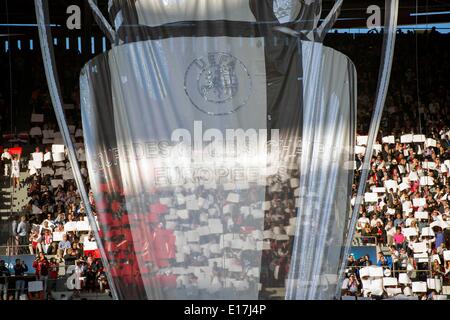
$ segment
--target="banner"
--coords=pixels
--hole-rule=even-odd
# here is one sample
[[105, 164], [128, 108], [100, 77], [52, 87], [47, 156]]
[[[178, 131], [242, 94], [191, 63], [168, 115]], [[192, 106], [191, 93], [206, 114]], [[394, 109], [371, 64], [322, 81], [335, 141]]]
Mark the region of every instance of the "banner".
[[[283, 2], [249, 1], [201, 1], [176, 5], [145, 1], [112, 2], [110, 8], [122, 44], [93, 59], [83, 68], [80, 80], [82, 116], [88, 169], [104, 246], [112, 268], [112, 276], [121, 299], [257, 299], [262, 285], [267, 287], [268, 279], [264, 271], [270, 263], [263, 252], [271, 248], [286, 248], [287, 254], [276, 276], [282, 281], [288, 277], [288, 291], [308, 280], [315, 285], [302, 288], [317, 299], [327, 299], [334, 295], [344, 230], [348, 216], [353, 169], [345, 164], [353, 161], [356, 111], [356, 71], [347, 57], [321, 44], [295, 38], [274, 29], [284, 19], [298, 16], [301, 9], [294, 6], [283, 7]], [[276, 225], [272, 215], [299, 219], [296, 225]], [[327, 281], [315, 282], [320, 275], [326, 275]], [[273, 235], [264, 243], [263, 232]], [[189, 15], [188, 22], [179, 20]]]

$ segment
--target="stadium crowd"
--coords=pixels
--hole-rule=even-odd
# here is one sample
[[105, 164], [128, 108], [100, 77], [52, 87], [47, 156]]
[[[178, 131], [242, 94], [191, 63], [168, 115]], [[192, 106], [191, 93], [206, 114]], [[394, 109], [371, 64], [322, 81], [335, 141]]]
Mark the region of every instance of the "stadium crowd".
[[[440, 45], [439, 39], [446, 36], [433, 32], [426, 37], [420, 38], [417, 66], [414, 55], [404, 48], [415, 46], [416, 37], [412, 35], [400, 36], [397, 45], [395, 64], [383, 121], [371, 165], [364, 203], [360, 209], [356, 230], [357, 245], [378, 245], [378, 256], [349, 257], [346, 281], [342, 289], [345, 294], [368, 297], [417, 296], [421, 299], [436, 299], [439, 295], [449, 295], [450, 275], [450, 258], [446, 252], [450, 247], [450, 185], [449, 181], [450, 161], [450, 120], [449, 111], [450, 91], [448, 87], [450, 65], [447, 50], [442, 49], [448, 45]], [[369, 123], [372, 102], [369, 93], [374, 84], [375, 73], [359, 72], [358, 121], [360, 125]], [[364, 134], [368, 129], [360, 127], [359, 145], [356, 151], [356, 182], [359, 177], [364, 151]], [[365, 270], [361, 276], [360, 270], [370, 265], [384, 268], [384, 274], [372, 276]], [[366, 62], [355, 62], [368, 64], [375, 60], [360, 54], [356, 59], [365, 59]], [[345, 51], [349, 52], [364, 44], [355, 42]]]

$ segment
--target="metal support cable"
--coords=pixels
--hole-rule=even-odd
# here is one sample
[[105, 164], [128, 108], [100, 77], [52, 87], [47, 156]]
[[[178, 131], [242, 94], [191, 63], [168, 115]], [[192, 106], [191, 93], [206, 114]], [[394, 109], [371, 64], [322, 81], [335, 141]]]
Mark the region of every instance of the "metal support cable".
[[35, 0], [36, 17], [39, 31], [39, 35], [44, 64], [49, 90], [59, 127], [68, 150], [68, 154], [75, 180], [83, 202], [85, 206], [90, 224], [94, 233], [95, 237], [101, 256], [102, 263], [106, 270], [106, 273], [114, 301], [118, 299], [118, 297], [114, 282], [112, 278], [110, 265], [99, 234], [96, 221], [91, 208], [87, 191], [83, 181], [76, 155], [76, 151], [71, 139], [70, 132], [65, 117], [57, 71], [53, 50], [53, 42], [49, 25], [48, 0]]
[[391, 73], [395, 48], [395, 44], [397, 32], [398, 12], [399, 0], [385, 0], [386, 11], [382, 62], [380, 72], [374, 111], [369, 132], [368, 143], [362, 169], [358, 191], [350, 223], [349, 222], [346, 242], [341, 257], [342, 261], [339, 273], [338, 285], [336, 288], [336, 297], [340, 298], [343, 279], [343, 275], [345, 271], [347, 259], [351, 249], [352, 240], [354, 236], [356, 227], [356, 223], [359, 211], [366, 188], [368, 176], [370, 169], [370, 165], [373, 154], [373, 145], [375, 144], [380, 125], [389, 87]]

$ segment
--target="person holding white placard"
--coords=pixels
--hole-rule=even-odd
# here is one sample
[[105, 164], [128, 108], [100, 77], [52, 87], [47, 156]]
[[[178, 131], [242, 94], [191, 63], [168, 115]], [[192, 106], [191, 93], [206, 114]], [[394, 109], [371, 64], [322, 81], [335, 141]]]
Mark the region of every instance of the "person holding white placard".
[[11, 167], [11, 177], [13, 181], [13, 188], [20, 188], [20, 156], [15, 154], [12, 156]]

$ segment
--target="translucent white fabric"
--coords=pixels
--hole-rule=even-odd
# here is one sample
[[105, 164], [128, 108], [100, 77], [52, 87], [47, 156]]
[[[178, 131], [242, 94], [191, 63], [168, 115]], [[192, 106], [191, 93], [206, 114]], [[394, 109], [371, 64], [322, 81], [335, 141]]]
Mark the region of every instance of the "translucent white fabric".
[[[356, 114], [356, 73], [350, 60], [336, 51], [309, 40], [322, 39], [323, 34], [316, 32], [321, 11], [321, 1], [307, 1], [299, 7], [288, 1], [215, 1], [222, 10], [201, 1], [162, 2], [156, 10], [152, 1], [113, 0], [108, 7], [116, 29], [113, 35], [117, 46], [92, 60], [83, 68], [80, 80], [82, 117], [88, 167], [100, 227], [101, 251], [110, 266], [111, 282], [118, 299], [258, 299], [260, 290], [286, 279], [287, 299], [330, 299], [334, 294], [349, 210], [355, 128]], [[54, 58], [45, 55], [45, 63], [53, 67], [46, 75], [55, 82]], [[340, 5], [336, 5], [327, 21], [334, 21]], [[293, 33], [278, 32], [285, 21]], [[232, 6], [244, 6], [245, 10], [235, 12]], [[47, 53], [52, 40], [43, 43]], [[329, 23], [319, 31], [327, 33]]]

